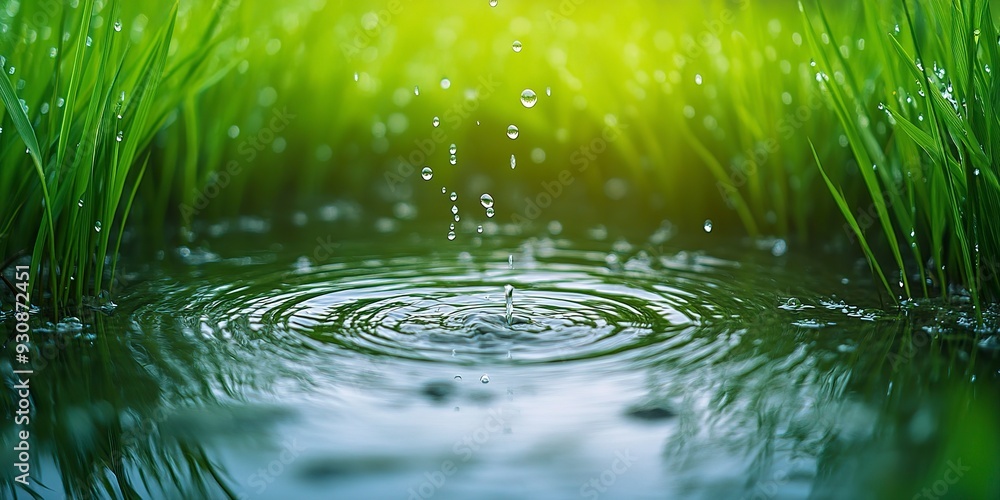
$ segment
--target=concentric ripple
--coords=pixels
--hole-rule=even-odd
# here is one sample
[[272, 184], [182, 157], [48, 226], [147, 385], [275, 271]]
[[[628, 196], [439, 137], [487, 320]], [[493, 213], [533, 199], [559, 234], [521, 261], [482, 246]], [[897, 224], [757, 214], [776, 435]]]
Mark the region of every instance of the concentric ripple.
[[[738, 316], [737, 311], [746, 309], [747, 293], [726, 293], [735, 264], [710, 258], [633, 256], [621, 264], [604, 253], [555, 248], [551, 246], [538, 249], [522, 246], [515, 269], [508, 269], [506, 257], [495, 252], [474, 257], [469, 254], [376, 258], [364, 256], [319, 266], [300, 260], [297, 264], [240, 266], [240, 280], [206, 285], [194, 292], [185, 309], [202, 311], [216, 322], [244, 319], [253, 330], [278, 329], [341, 351], [380, 356], [461, 363], [492, 361], [533, 363], [597, 357], [649, 345], [677, 335], [707, 321]], [[512, 322], [506, 321], [504, 286], [514, 286]]]

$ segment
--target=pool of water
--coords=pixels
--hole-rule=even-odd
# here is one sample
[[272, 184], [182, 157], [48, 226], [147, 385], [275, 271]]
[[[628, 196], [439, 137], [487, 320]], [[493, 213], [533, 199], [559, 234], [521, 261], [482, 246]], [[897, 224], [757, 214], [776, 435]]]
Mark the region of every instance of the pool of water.
[[[124, 285], [114, 299], [79, 318], [35, 326], [37, 367], [33, 387], [36, 492], [46, 498], [63, 498], [67, 489], [97, 496], [284, 498], [843, 498], [982, 497], [1000, 491], [1000, 404], [1000, 375], [994, 310], [986, 329], [970, 330], [968, 310], [927, 301], [897, 309], [877, 293], [864, 265], [822, 253], [788, 252], [782, 241], [729, 239], [715, 234], [678, 235], [671, 227], [620, 233], [606, 227], [560, 228], [524, 235], [495, 224], [450, 241], [433, 230], [377, 220], [345, 223], [299, 218], [288, 221], [240, 218], [201, 228], [190, 244], [123, 266]], [[1, 363], [9, 395], [15, 382], [8, 355]], [[506, 318], [505, 285], [513, 286], [511, 321]], [[5, 453], [13, 447], [12, 424], [4, 424]]]

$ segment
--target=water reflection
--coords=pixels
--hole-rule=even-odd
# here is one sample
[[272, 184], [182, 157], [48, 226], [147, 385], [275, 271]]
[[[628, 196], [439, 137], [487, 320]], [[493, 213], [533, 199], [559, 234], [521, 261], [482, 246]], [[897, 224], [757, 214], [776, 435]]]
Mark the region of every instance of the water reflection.
[[[231, 232], [149, 269], [149, 280], [120, 297], [114, 314], [83, 317], [84, 326], [32, 379], [35, 412], [32, 423], [40, 497], [107, 497], [368, 498], [506, 498], [524, 496], [555, 498], [699, 498], [900, 497], [946, 482], [949, 494], [979, 496], [996, 488], [997, 441], [997, 351], [982, 348], [983, 338], [941, 333], [942, 323], [880, 311], [863, 289], [830, 286], [842, 280], [787, 259], [777, 263], [768, 251], [754, 257], [751, 244], [708, 253], [584, 239], [501, 239], [491, 248], [438, 249], [439, 240], [392, 248], [350, 237], [328, 262], [314, 261], [309, 241], [256, 253]], [[503, 284], [516, 286], [513, 324], [507, 325]], [[5, 362], [6, 412], [12, 412], [10, 363]], [[41, 329], [36, 339], [59, 337], [58, 328]], [[4, 431], [8, 451], [14, 426], [8, 421]], [[507, 255], [515, 255], [516, 269], [507, 268]]]

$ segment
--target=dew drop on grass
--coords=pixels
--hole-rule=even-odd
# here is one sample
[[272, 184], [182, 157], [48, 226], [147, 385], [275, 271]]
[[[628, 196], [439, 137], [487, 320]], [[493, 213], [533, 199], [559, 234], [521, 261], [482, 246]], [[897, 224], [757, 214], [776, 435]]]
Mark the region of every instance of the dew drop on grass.
[[515, 169], [516, 167], [516, 159], [514, 154], [512, 154], [510, 160], [510, 165], [511, 169]]
[[522, 91], [520, 96], [520, 100], [523, 106], [527, 108], [531, 108], [535, 105], [537, 101], [537, 97], [534, 91], [530, 89], [526, 89]]
[[11, 66], [8, 71], [9, 74], [12, 75], [15, 73], [16, 69], [14, 66]]
[[450, 231], [447, 236], [447, 237], [449, 241], [453, 241], [456, 237], [456, 233], [454, 231]]
[[58, 53], [58, 49], [55, 47], [51, 47], [49, 53], [49, 54], [51, 58], [55, 58]]
[[117, 142], [122, 142], [123, 138], [123, 131], [119, 131], [117, 134], [116, 139]]
[[437, 128], [440, 124], [440, 120], [439, 117], [435, 116], [434, 118], [433, 116], [432, 123], [433, 127]]
[[551, 87], [546, 87], [546, 96], [551, 96]]
[[450, 196], [450, 200], [454, 202], [455, 201], [457, 200], [457, 196], [458, 197], [456, 192], [451, 192]]
[[65, 99], [60, 97], [61, 98], [57, 98], [56, 103], [58, 105], [56, 106], [62, 108], [65, 103]]
[[698, 74], [696, 74], [695, 77], [695, 81], [696, 85], [702, 85], [703, 81], [702, 75]]
[[492, 196], [488, 193], [484, 193], [480, 198], [482, 206], [488, 209], [494, 206], [494, 200]]
[[114, 29], [116, 32], [120, 32], [122, 29], [122, 22], [119, 20], [117, 20], [114, 24]]
[[703, 228], [706, 233], [708, 233], [712, 232], [713, 228], [713, 224], [711, 220], [710, 219], [706, 219], [704, 223]]
[[447, 78], [443, 78], [440, 82], [440, 84], [441, 88], [446, 90], [450, 88], [451, 84], [450, 80]]
[[451, 155], [450, 156], [449, 161], [451, 165], [456, 165], [457, 163], [457, 156], [453, 154]]
[[[488, 375], [487, 374], [483, 374], [480, 379], [481, 383], [485, 384], [489, 383], [490, 379]], [[491, 4], [494, 5], [496, 4], [496, 0], [491, 0]]]
[[494, 217], [495, 213], [495, 211], [492, 207], [486, 209], [486, 213], [487, 217], [491, 218]]
[[356, 82], [360, 81], [359, 80], [359, 74], [358, 72], [354, 72], [353, 75], [353, 80]]
[[455, 224], [453, 223], [452, 222], [449, 226], [449, 230], [452, 231], [456, 230], [455, 229]]
[[453, 205], [452, 209], [451, 207], [451, 211], [453, 214], [457, 214], [459, 210], [457, 206], [458, 205]]
[[441, 189], [442, 194], [446, 194], [446, 192], [447, 192], [445, 187], [443, 185]]
[[97, 233], [101, 232], [102, 226], [102, 225], [101, 221], [96, 221], [95, 224], [94, 228]]
[[84, 205], [84, 201], [81, 197], [78, 202], [78, 207], [82, 208]]
[[430, 181], [433, 176], [433, 172], [432, 169], [428, 166], [426, 166], [422, 169], [421, 173], [421, 177], [426, 181]]
[[414, 95], [419, 96], [419, 88], [420, 87], [416, 86], [414, 88]]
[[477, 233], [482, 234], [483, 232], [483, 226], [481, 225], [480, 224], [477, 228]]
[[509, 138], [513, 140], [517, 138], [519, 134], [519, 130], [516, 126], [512, 124], [507, 129], [506, 133]]
[[512, 48], [514, 52], [519, 53], [522, 49], [522, 45], [520, 41], [516, 40], [512, 43]]
[[457, 154], [457, 147], [454, 143], [450, 145], [449, 149], [449, 153], [453, 155]]
[[93, 40], [92, 42], [92, 38], [88, 36], [86, 40], [86, 46], [88, 47], [92, 46]]

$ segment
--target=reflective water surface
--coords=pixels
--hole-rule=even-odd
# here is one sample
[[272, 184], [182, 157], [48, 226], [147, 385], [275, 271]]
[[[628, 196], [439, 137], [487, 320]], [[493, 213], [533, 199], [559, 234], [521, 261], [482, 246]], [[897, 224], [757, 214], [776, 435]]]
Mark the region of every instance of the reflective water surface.
[[[980, 333], [965, 328], [969, 311], [928, 301], [898, 309], [877, 295], [865, 268], [829, 255], [773, 255], [771, 242], [727, 240], [715, 234], [681, 238], [662, 228], [654, 232], [618, 235], [604, 227], [529, 236], [504, 235], [502, 226], [448, 240], [444, 234], [361, 224], [277, 226], [277, 222], [246, 219], [204, 228], [192, 242], [146, 264], [126, 266], [127, 285], [116, 297], [113, 311], [90, 311], [78, 320], [36, 325], [37, 372], [33, 379], [37, 495], [61, 499], [66, 492], [95, 497], [380, 498], [844, 498], [981, 497], [1000, 490], [998, 485], [1000, 368], [994, 310]], [[2, 365], [9, 396], [16, 381], [6, 358]], [[505, 316], [505, 285], [513, 286], [511, 322]], [[4, 450], [12, 449], [12, 424], [6, 423]]]

